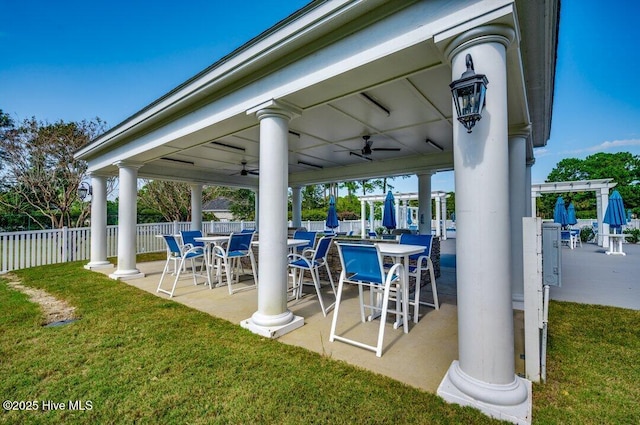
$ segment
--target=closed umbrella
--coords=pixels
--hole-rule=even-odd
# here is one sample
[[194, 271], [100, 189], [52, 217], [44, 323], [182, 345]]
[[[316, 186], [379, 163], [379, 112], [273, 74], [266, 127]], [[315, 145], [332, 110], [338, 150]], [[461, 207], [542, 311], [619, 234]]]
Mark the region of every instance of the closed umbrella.
[[412, 216], [411, 211], [407, 206], [407, 225], [411, 225], [412, 223]]
[[566, 208], [564, 202], [563, 197], [559, 196], [556, 201], [554, 209], [554, 222], [559, 224], [563, 227], [568, 226], [568, 216]]
[[568, 224], [573, 226], [573, 225], [577, 224], [576, 212], [575, 209], [574, 205], [571, 201], [567, 210], [567, 220]]
[[626, 214], [624, 206], [623, 200], [618, 191], [614, 190], [609, 199], [609, 203], [604, 217], [603, 222], [609, 224], [611, 229], [611, 233], [620, 233], [622, 225], [626, 224]]
[[392, 193], [388, 190], [384, 203], [384, 207], [383, 220], [382, 225], [389, 230], [396, 228], [396, 222], [394, 202], [394, 198]]
[[333, 196], [331, 196], [330, 199], [328, 211], [326, 221], [326, 227], [332, 229], [337, 228], [339, 225], [336, 209], [335, 202], [335, 200]]

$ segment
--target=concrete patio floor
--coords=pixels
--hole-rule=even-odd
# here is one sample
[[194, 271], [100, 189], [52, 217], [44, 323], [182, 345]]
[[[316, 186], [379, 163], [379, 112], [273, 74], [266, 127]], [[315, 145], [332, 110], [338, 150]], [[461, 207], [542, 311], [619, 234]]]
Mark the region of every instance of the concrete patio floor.
[[[279, 338], [279, 342], [299, 346], [347, 363], [384, 375], [434, 394], [451, 363], [458, 357], [458, 339], [455, 270], [455, 237], [441, 242], [441, 276], [436, 280], [441, 307], [438, 311], [428, 307], [421, 307], [421, 316], [417, 325], [410, 321], [410, 332], [405, 335], [400, 329], [394, 330], [389, 319], [385, 332], [383, 357], [377, 358], [374, 353], [340, 342], [328, 342], [332, 311], [324, 318], [312, 287], [307, 287], [303, 299], [291, 301], [288, 306], [293, 313], [306, 319], [303, 327]], [[607, 256], [603, 248], [593, 244], [585, 244], [573, 250], [562, 248], [562, 288], [551, 287], [551, 298], [557, 300], [640, 309], [640, 260], [640, 245], [624, 244], [625, 256]], [[229, 295], [226, 287], [210, 289], [202, 285], [194, 286], [188, 273], [179, 282], [173, 300], [190, 307], [237, 324], [250, 317], [257, 309], [257, 291], [253, 289]], [[374, 345], [379, 321], [360, 323], [356, 287], [351, 287], [346, 294], [340, 317], [338, 332], [347, 331], [355, 338]], [[164, 298], [169, 296], [155, 293], [164, 261], [138, 264], [139, 269], [146, 274], [146, 278], [126, 281], [126, 283]], [[519, 357], [524, 351], [524, 323], [522, 311], [514, 311], [515, 350], [514, 357], [516, 373], [524, 373], [524, 361]], [[431, 301], [430, 286], [422, 290], [422, 299]], [[324, 285], [325, 302], [329, 304], [334, 301]], [[102, 269], [106, 275], [111, 271]]]

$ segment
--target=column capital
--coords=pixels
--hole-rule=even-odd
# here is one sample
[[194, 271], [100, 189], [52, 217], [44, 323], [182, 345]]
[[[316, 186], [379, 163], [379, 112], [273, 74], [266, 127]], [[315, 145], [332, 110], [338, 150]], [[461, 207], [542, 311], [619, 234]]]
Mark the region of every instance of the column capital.
[[527, 159], [526, 164], [527, 167], [532, 167], [535, 163], [536, 162], [535, 158], [529, 158], [531, 159]]
[[108, 178], [112, 176], [107, 174], [98, 173], [94, 171], [87, 171], [87, 176], [91, 178]]
[[120, 160], [122, 161], [117, 161], [112, 164], [116, 166], [120, 169], [125, 168], [136, 169], [136, 170], [141, 168], [144, 164], [145, 163], [136, 162], [132, 161]]
[[531, 132], [532, 127], [530, 123], [525, 125], [519, 125], [509, 126], [508, 131], [508, 138], [528, 138]]
[[503, 44], [506, 48], [512, 43], [515, 38], [515, 32], [513, 28], [505, 25], [492, 24], [482, 26], [466, 31], [453, 39], [445, 49], [445, 55], [451, 63], [452, 58], [464, 50], [475, 45], [493, 42], [497, 42]]
[[437, 172], [434, 170], [424, 170], [426, 171], [421, 171], [415, 174], [419, 177], [422, 176], [432, 176]]
[[302, 109], [282, 100], [271, 99], [255, 106], [247, 110], [247, 115], [256, 114], [257, 118], [261, 120], [266, 117], [275, 116], [283, 117], [290, 120], [302, 114]]

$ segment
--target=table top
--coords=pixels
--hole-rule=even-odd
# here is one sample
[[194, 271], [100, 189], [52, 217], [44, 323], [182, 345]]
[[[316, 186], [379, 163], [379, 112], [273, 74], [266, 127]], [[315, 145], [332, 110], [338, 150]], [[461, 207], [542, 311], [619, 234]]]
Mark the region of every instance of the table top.
[[425, 250], [425, 246], [418, 245], [402, 244], [379, 242], [375, 243], [379, 248], [381, 254], [391, 256], [401, 256], [417, 254], [421, 253]]
[[209, 236], [195, 237], [194, 239], [197, 241], [207, 243], [211, 243], [222, 242], [228, 240], [230, 236], [218, 235], [220, 236]]
[[[293, 247], [305, 245], [309, 243], [309, 241], [305, 239], [287, 239], [287, 246], [289, 247]], [[252, 245], [259, 246], [259, 239], [258, 241], [254, 241], [253, 240]]]

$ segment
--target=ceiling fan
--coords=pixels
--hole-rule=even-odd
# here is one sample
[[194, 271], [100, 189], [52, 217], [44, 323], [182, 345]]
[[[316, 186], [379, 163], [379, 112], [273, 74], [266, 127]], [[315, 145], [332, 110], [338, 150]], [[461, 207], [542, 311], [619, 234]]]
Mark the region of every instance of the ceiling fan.
[[238, 175], [238, 174], [242, 176], [253, 175], [259, 175], [258, 169], [252, 170], [248, 170], [246, 169], [247, 161], [243, 161], [241, 162], [242, 166], [242, 170], [238, 173], [232, 174], [234, 175]]
[[357, 156], [363, 159], [367, 160], [372, 161], [371, 154], [372, 156], [373, 151], [400, 151], [400, 148], [372, 148], [373, 141], [371, 140], [369, 135], [363, 136], [363, 138], [365, 143], [363, 147], [359, 153], [352, 151], [349, 152], [350, 155]]

